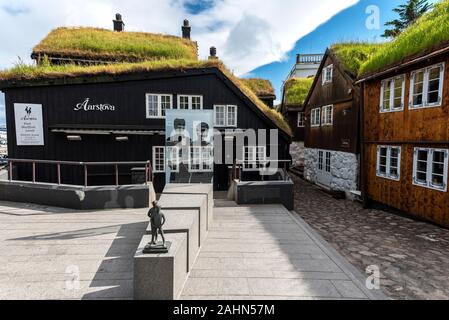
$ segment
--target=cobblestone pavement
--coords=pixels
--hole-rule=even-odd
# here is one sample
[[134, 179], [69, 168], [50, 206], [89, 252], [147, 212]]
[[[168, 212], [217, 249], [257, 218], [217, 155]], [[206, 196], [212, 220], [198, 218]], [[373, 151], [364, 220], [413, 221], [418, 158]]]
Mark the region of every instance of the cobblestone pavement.
[[428, 223], [416, 221], [402, 216], [376, 209], [363, 209], [361, 204], [345, 200], [336, 200], [313, 185], [299, 178], [294, 177], [295, 187], [295, 211], [341, 254], [361, 271], [365, 272], [367, 266], [374, 265], [379, 266], [381, 274], [381, 287], [385, 294], [394, 299], [449, 299], [449, 230]]

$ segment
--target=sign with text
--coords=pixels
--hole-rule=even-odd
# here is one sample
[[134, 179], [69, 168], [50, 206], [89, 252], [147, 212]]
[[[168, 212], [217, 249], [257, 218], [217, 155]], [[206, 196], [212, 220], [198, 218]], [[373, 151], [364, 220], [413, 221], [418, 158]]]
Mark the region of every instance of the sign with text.
[[44, 146], [43, 124], [42, 109], [42, 104], [31, 104], [15, 103], [14, 106], [17, 146]]

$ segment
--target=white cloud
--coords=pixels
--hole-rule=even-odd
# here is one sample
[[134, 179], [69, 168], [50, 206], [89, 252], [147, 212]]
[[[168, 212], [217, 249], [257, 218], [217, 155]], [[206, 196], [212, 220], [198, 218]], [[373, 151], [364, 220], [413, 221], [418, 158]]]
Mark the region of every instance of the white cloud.
[[69, 26], [78, 25], [111, 28], [113, 15], [119, 11], [123, 16], [127, 30], [137, 30], [151, 32], [166, 33], [179, 35], [181, 22], [187, 16], [192, 22], [192, 36], [199, 44], [201, 58], [207, 58], [210, 46], [217, 46], [219, 57], [238, 74], [246, 73], [259, 66], [282, 59], [287, 52], [292, 49], [297, 40], [308, 33], [340, 11], [359, 1], [357, 0], [322, 0], [318, 1], [302, 0], [217, 0], [214, 6], [196, 15], [189, 14], [184, 7], [185, 2], [191, 3], [196, 0], [129, 0], [125, 1], [121, 0], [17, 0], [13, 2], [9, 0], [0, 0], [0, 18], [3, 28], [0, 32], [0, 68], [9, 67], [16, 61], [18, 55], [27, 60], [31, 52], [31, 48], [52, 29], [58, 26]]

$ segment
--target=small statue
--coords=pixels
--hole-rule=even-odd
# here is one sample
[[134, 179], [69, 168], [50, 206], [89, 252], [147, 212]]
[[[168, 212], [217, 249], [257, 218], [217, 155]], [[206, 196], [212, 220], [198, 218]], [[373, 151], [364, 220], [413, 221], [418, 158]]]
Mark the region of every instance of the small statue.
[[165, 248], [165, 239], [164, 234], [162, 228], [166, 221], [166, 219], [164, 215], [161, 211], [161, 207], [159, 206], [157, 201], [153, 201], [152, 203], [153, 207], [149, 210], [148, 215], [149, 219], [150, 217], [151, 227], [152, 239], [150, 243], [150, 245], [155, 245], [157, 244], [158, 232], [159, 232], [162, 238], [163, 242], [162, 246]]

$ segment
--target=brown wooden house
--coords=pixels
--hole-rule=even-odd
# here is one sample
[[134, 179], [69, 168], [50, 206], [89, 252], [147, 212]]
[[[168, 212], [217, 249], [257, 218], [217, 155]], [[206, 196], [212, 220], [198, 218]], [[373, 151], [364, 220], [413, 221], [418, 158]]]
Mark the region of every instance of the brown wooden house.
[[[360, 194], [359, 189], [360, 146], [359, 135], [360, 87], [354, 84], [360, 64], [374, 52], [378, 46], [360, 43], [349, 43], [335, 45], [328, 49], [325, 54], [310, 91], [304, 103], [305, 121], [305, 157], [304, 178], [328, 190], [345, 192], [347, 196]], [[352, 60], [354, 56], [360, 57], [357, 61]]]

